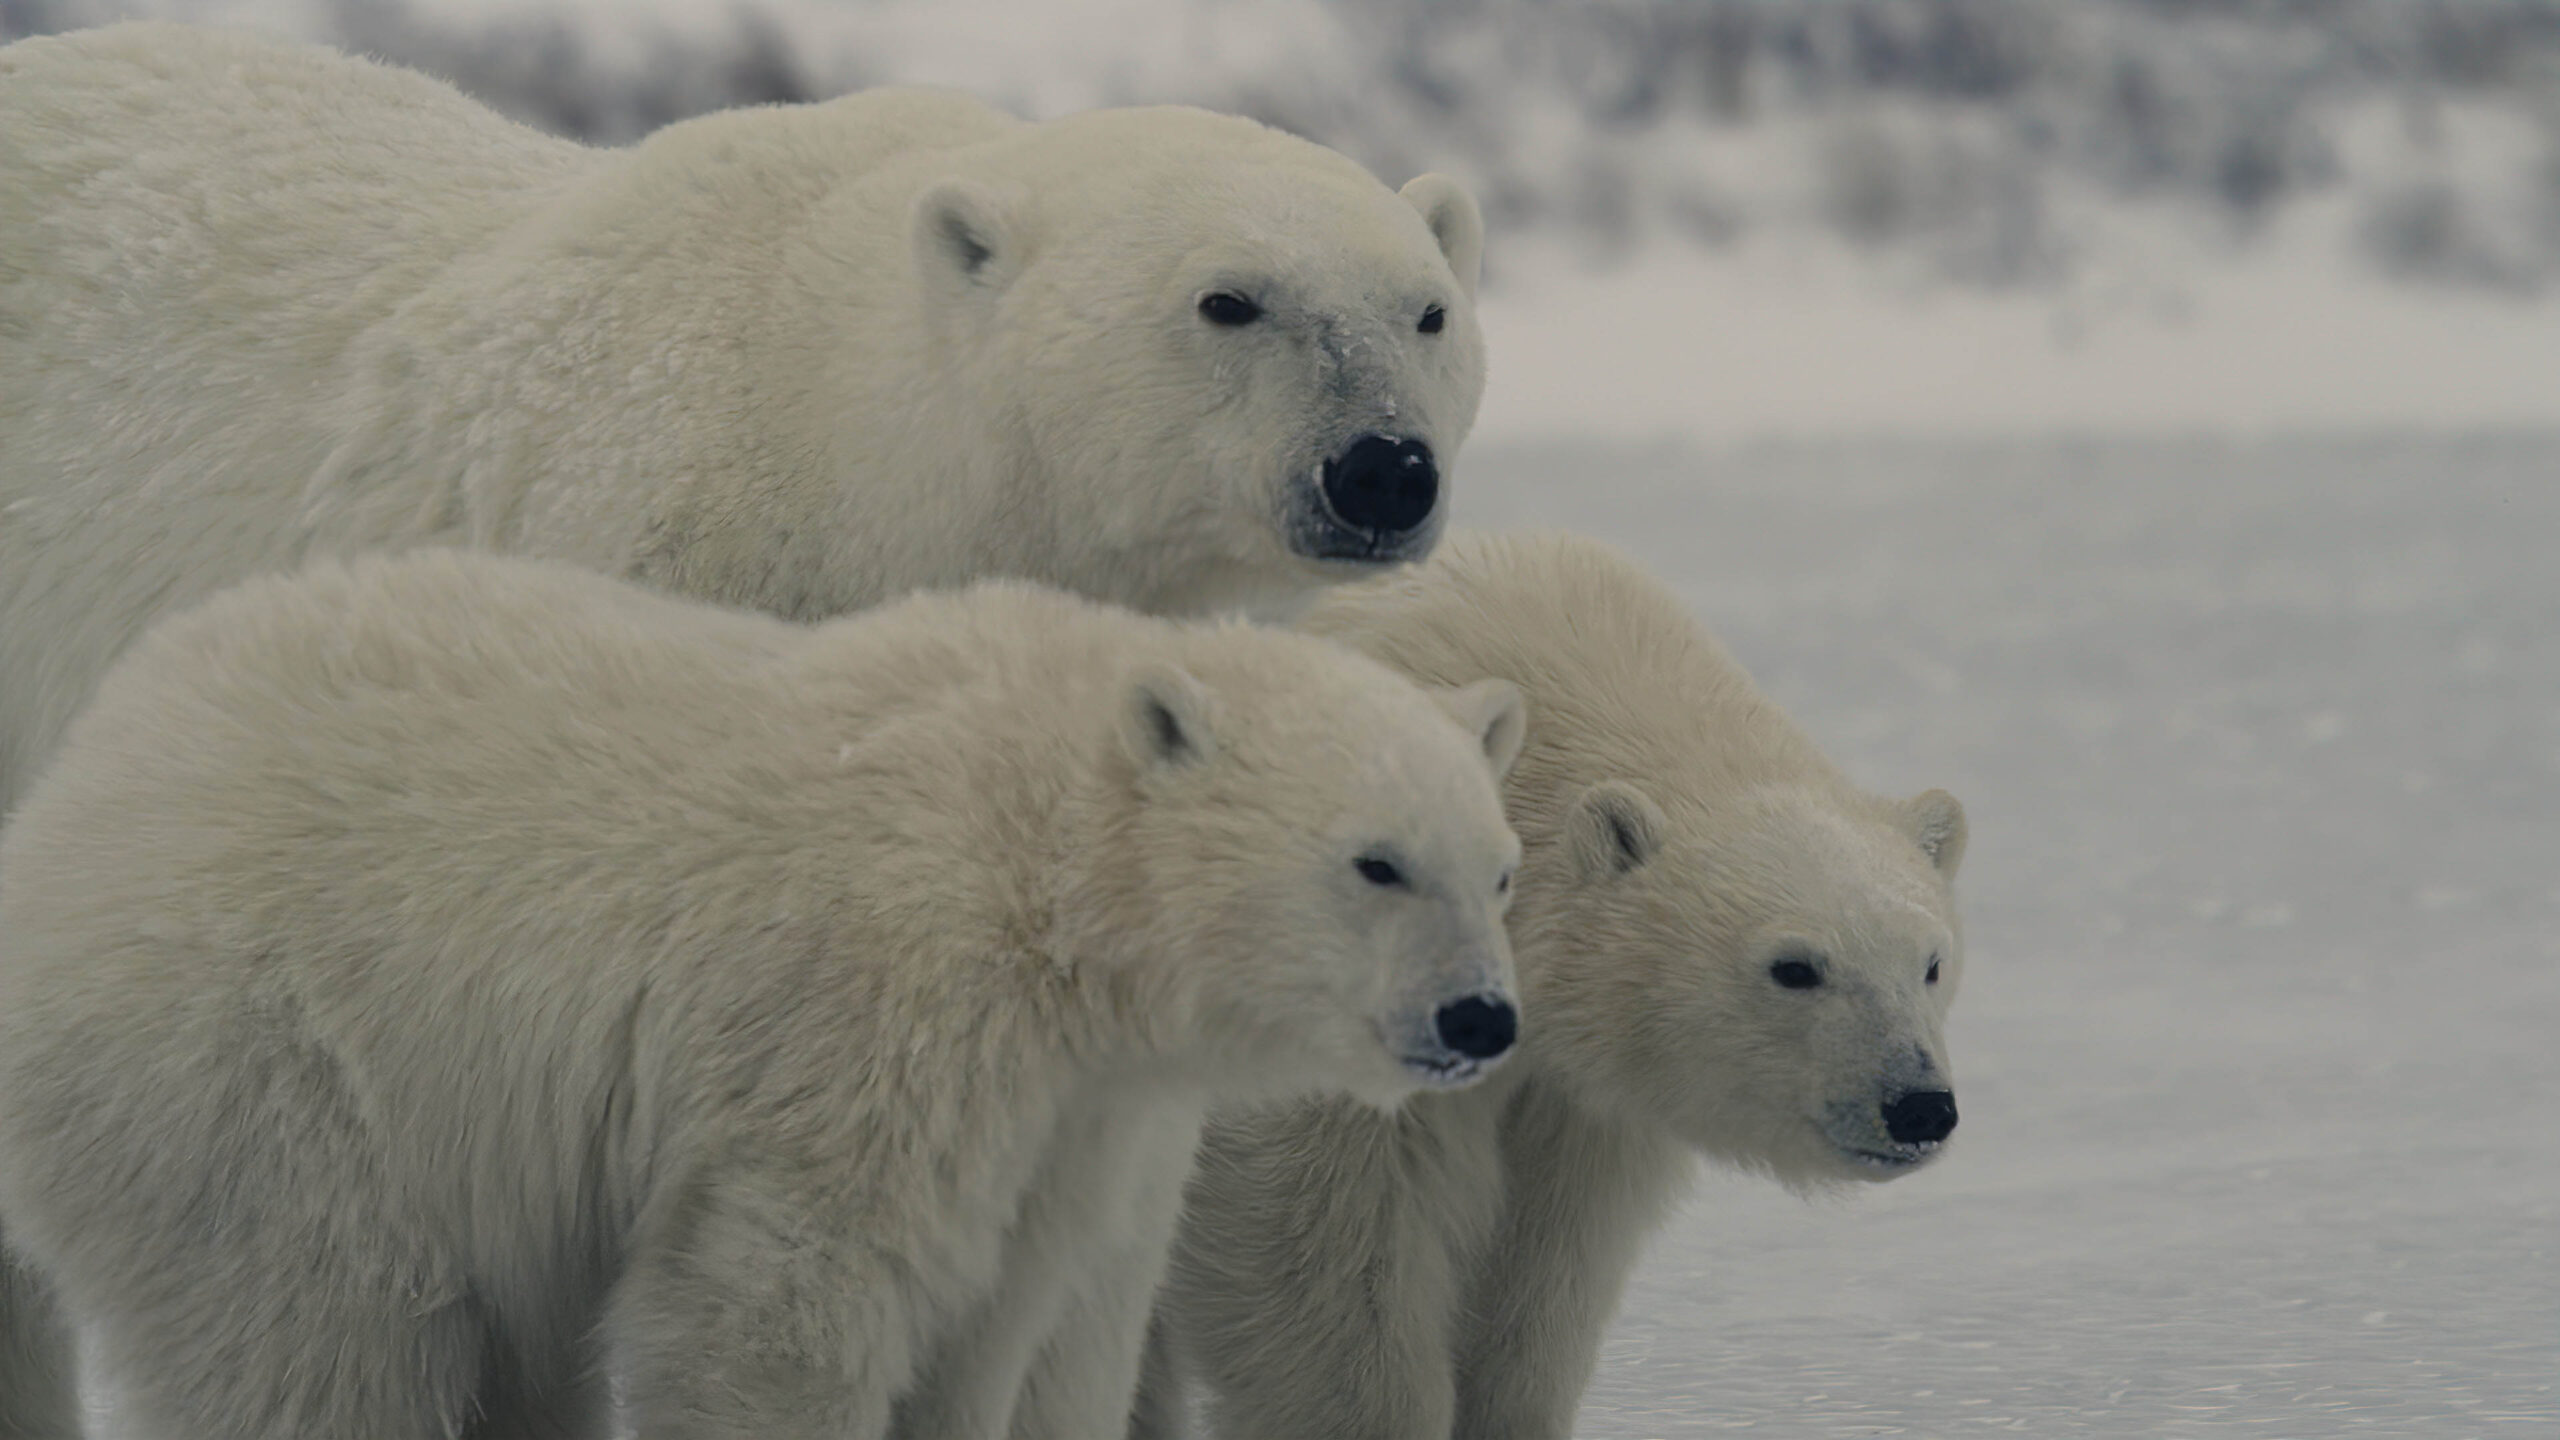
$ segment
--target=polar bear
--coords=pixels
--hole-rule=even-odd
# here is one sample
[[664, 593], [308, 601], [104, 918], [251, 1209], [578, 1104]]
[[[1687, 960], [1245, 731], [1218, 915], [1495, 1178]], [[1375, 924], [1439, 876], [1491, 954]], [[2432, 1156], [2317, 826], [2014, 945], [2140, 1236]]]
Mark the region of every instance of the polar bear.
[[1500, 1077], [1464, 1095], [1421, 1096], [1395, 1116], [1319, 1101], [1212, 1117], [1169, 1282], [1138, 1433], [1170, 1434], [1185, 1380], [1197, 1382], [1216, 1435], [1242, 1437], [1566, 1438], [1626, 1274], [1700, 1153], [1802, 1186], [1907, 1175], [1936, 1155], [1957, 1121], [1941, 1025], [1963, 973], [1961, 937], [1950, 889], [1967, 837], [1962, 808], [1943, 791], [1886, 801], [1851, 785], [1666, 590], [1617, 553], [1587, 539], [1465, 537], [1418, 571], [1325, 596], [1304, 622], [1420, 678], [1489, 673], [1520, 683], [1539, 722], [1505, 787], [1509, 813], [1526, 846], [1512, 923], [1528, 1037]]
[[567, 560], [662, 589], [811, 619], [932, 585], [1022, 577], [1161, 613], [1285, 612], [1314, 588], [1425, 554], [1446, 517], [1447, 467], [1474, 420], [1485, 364], [1472, 304], [1483, 226], [1464, 189], [1433, 174], [1391, 191], [1346, 157], [1246, 120], [1178, 107], [1114, 109], [1025, 124], [952, 92], [887, 89], [814, 105], [733, 110], [670, 126], [631, 149], [599, 150], [534, 133], [418, 73], [247, 34], [150, 22], [18, 42], [0, 50], [0, 813], [117, 651], [151, 618], [233, 581], [319, 556], [433, 543]]
[[0, 842], [0, 1204], [14, 1237], [101, 1339], [100, 1364], [147, 1434], [201, 1440], [606, 1434], [599, 1329], [649, 1437], [1117, 1433], [1205, 1105], [1336, 1089], [1379, 1105], [1483, 1075], [1514, 1035], [1504, 910], [1517, 851], [1496, 786], [1522, 735], [1518, 692], [1496, 680], [1435, 695], [1328, 641], [1231, 622], [1174, 624], [1012, 581], [922, 596], [815, 628], [677, 601], [569, 566], [433, 550], [253, 581], [149, 632], [111, 674]]

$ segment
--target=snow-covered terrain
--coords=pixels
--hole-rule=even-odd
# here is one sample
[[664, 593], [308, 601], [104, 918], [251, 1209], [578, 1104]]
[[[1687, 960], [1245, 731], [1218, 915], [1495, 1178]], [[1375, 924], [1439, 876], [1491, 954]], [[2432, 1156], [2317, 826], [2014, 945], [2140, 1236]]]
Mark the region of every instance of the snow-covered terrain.
[[962, 84], [1031, 113], [1167, 97], [1245, 108], [1354, 151], [1390, 177], [1447, 167], [1479, 186], [1494, 222], [1485, 311], [1495, 379], [1458, 483], [1465, 522], [1562, 524], [1623, 542], [1673, 578], [1783, 702], [1869, 784], [1962, 795], [1974, 829], [1962, 880], [1973, 956], [1951, 1033], [1965, 1122], [1951, 1155], [1921, 1176], [1822, 1203], [1715, 1176], [1638, 1276], [1582, 1418], [1587, 1440], [1698, 1436], [2537, 1437], [2560, 1435], [2560, 471], [2560, 13], [2551, 0], [2088, 0], [1657, 0], [1653, 3], [874, 0], [0, 0], [0, 35], [142, 10], [254, 21], [438, 68], [535, 121], [613, 141], [705, 106], [906, 79]]

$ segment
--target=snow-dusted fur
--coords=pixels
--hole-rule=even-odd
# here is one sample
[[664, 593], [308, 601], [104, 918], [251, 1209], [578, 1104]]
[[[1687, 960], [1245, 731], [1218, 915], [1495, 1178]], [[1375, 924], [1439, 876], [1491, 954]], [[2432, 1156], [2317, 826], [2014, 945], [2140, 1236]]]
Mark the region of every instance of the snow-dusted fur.
[[[1163, 613], [1289, 608], [1315, 588], [1427, 550], [1447, 509], [1396, 537], [1347, 533], [1328, 516], [1320, 470], [1367, 433], [1427, 441], [1445, 467], [1474, 420], [1484, 361], [1471, 303], [1482, 225], [1466, 193], [1437, 175], [1391, 190], [1343, 156], [1243, 119], [1176, 107], [1104, 110], [1028, 125], [953, 92], [883, 89], [819, 105], [731, 110], [670, 126], [630, 150], [594, 150], [516, 125], [429, 77], [314, 48], [225, 31], [146, 23], [21, 42], [0, 50], [0, 811], [119, 648], [157, 613], [301, 558], [432, 542], [569, 560], [664, 589], [806, 618], [843, 612], [926, 584], [1015, 575]], [[1261, 319], [1226, 327], [1201, 314], [1202, 297], [1226, 290], [1255, 299]]]
[[[108, 678], [0, 842], [0, 1205], [16, 1238], [100, 1339], [102, 1368], [141, 1434], [187, 1440], [603, 1435], [601, 1333], [648, 1437], [880, 1437], [1028, 1434], [1099, 1437], [1125, 1424], [1145, 1320], [1207, 1103], [1345, 1088], [1379, 1104], [1468, 1075], [1433, 1034], [1440, 1004], [1512, 984], [1502, 919], [1516, 850], [1495, 783], [1520, 741], [1520, 697], [1500, 681], [1432, 695], [1350, 650], [1233, 622], [1173, 624], [1018, 583], [927, 595], [814, 628], [662, 598], [567, 566], [434, 551], [251, 582], [149, 632]], [[1359, 865], [1384, 853], [1409, 884], [1381, 887]]]
[[[1495, 674], [1520, 683], [1538, 722], [1506, 785], [1507, 809], [1525, 847], [1512, 926], [1524, 1000], [1522, 1052], [1491, 1083], [1464, 1094], [1418, 1097], [1396, 1116], [1320, 1100], [1212, 1118], [1161, 1314], [1139, 1434], [1170, 1434], [1184, 1382], [1204, 1387], [1214, 1432], [1223, 1437], [1460, 1437], [1469, 1440], [1562, 1440], [1633, 1259], [1702, 1153], [1801, 1185], [1904, 1174], [1937, 1148], [1891, 1140], [1880, 1107], [1910, 1091], [1946, 1087], [1941, 1023], [1963, 968], [1950, 884], [1965, 844], [1963, 811], [1944, 791], [1892, 802], [1851, 786], [1665, 589], [1605, 546], [1566, 537], [1464, 538], [1417, 571], [1328, 595], [1304, 622], [1421, 678]], [[1772, 966], [1791, 959], [1817, 967], [1820, 985], [1785, 989]]]

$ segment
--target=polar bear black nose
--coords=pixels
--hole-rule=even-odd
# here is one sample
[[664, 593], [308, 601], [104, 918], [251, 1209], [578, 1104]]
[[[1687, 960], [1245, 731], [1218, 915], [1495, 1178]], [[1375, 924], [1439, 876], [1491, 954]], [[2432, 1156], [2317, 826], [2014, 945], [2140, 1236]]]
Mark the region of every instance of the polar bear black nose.
[[1884, 1105], [1883, 1116], [1888, 1133], [1895, 1142], [1905, 1144], [1940, 1142], [1956, 1128], [1958, 1116], [1953, 1094], [1947, 1090], [1911, 1091]]
[[1429, 518], [1436, 504], [1439, 479], [1431, 448], [1422, 441], [1371, 434], [1360, 438], [1323, 465], [1322, 488], [1327, 503], [1340, 521], [1352, 527], [1373, 532], [1398, 533], [1413, 530]]
[[1470, 996], [1439, 1008], [1434, 1020], [1439, 1040], [1455, 1053], [1476, 1060], [1490, 1059], [1509, 1050], [1517, 1036], [1517, 1013], [1512, 1005], [1496, 996]]

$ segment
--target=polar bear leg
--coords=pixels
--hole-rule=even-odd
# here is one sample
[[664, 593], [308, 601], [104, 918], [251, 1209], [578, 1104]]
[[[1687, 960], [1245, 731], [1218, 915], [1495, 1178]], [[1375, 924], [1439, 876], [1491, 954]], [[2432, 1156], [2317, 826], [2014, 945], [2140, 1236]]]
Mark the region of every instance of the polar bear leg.
[[1179, 1440], [1188, 1433], [1188, 1386], [1160, 1313], [1148, 1323], [1137, 1391], [1132, 1402], [1127, 1440]]
[[1457, 1434], [1476, 1440], [1570, 1440], [1579, 1403], [1597, 1363], [1605, 1332], [1645, 1240], [1658, 1228], [1693, 1167], [1686, 1153], [1660, 1135], [1579, 1110], [1546, 1085], [1529, 1084], [1506, 1111], [1503, 1150], [1505, 1211], [1473, 1281], [1456, 1356]]
[[76, 1369], [70, 1336], [34, 1275], [4, 1254], [0, 1254], [0, 1440], [77, 1440], [82, 1433]]
[[[1443, 1217], [1468, 1210], [1467, 1190], [1491, 1188], [1440, 1168], [1425, 1173], [1406, 1163], [1408, 1116], [1389, 1117], [1346, 1100], [1253, 1115], [1213, 1128], [1201, 1172], [1217, 1188], [1190, 1212], [1175, 1301], [1162, 1315], [1172, 1366], [1206, 1391], [1208, 1430], [1228, 1440], [1300, 1440], [1320, 1436], [1449, 1436], [1456, 1411], [1449, 1327], [1461, 1300]], [[1320, 1246], [1270, 1244], [1270, 1236], [1323, 1236]]]
[[579, 1352], [545, 1356], [537, 1363], [517, 1354], [494, 1357], [477, 1396], [480, 1418], [468, 1433], [471, 1440], [613, 1440], [618, 1433], [610, 1377], [602, 1359]]
[[475, 1308], [459, 1295], [389, 1294], [373, 1267], [332, 1264], [336, 1237], [313, 1236], [299, 1258], [275, 1257], [288, 1279], [280, 1284], [242, 1287], [243, 1272], [189, 1274], [184, 1265], [164, 1271], [169, 1283], [152, 1293], [131, 1294], [96, 1326], [100, 1372], [129, 1434], [154, 1440], [270, 1440], [281, 1435], [365, 1437], [369, 1440], [449, 1440], [467, 1430], [491, 1334]]
[[1110, 1257], [1112, 1283], [1097, 1285], [1071, 1305], [1030, 1370], [1011, 1428], [1011, 1440], [1070, 1440], [1127, 1433], [1148, 1333], [1148, 1319], [1164, 1269], [1163, 1246], [1127, 1249]]
[[202, 1026], [201, 1049], [131, 1047], [150, 1059], [113, 1063], [77, 1025], [51, 1043], [26, 1043], [11, 1057], [12, 1233], [40, 1257], [63, 1308], [94, 1327], [98, 1373], [129, 1433], [161, 1440], [271, 1440], [284, 1435], [443, 1440], [465, 1433], [497, 1333], [466, 1261], [438, 1239], [450, 1218], [426, 1209], [428, 1190], [394, 1165], [376, 1112], [363, 1102], [334, 1051], [269, 1013], [235, 1027]]
[[629, 1421], [650, 1440], [879, 1440], [888, 1433], [892, 1400], [914, 1376], [913, 1323], [904, 1283], [912, 1272], [901, 1256], [869, 1253], [860, 1239], [812, 1236], [804, 1213], [786, 1199], [798, 1188], [790, 1178], [734, 1174], [667, 1187], [644, 1212], [626, 1268], [607, 1306], [608, 1346], [628, 1372]]
[[1192, 1097], [1114, 1094], [1089, 1130], [1072, 1135], [1063, 1145], [1074, 1161], [1052, 1173], [1082, 1203], [1057, 1207], [1039, 1247], [1068, 1264], [1059, 1292], [1042, 1309], [1041, 1324], [1013, 1377], [1018, 1398], [1011, 1408], [1010, 1440], [1073, 1440], [1125, 1434], [1151, 1310], [1167, 1267], [1205, 1112]]

